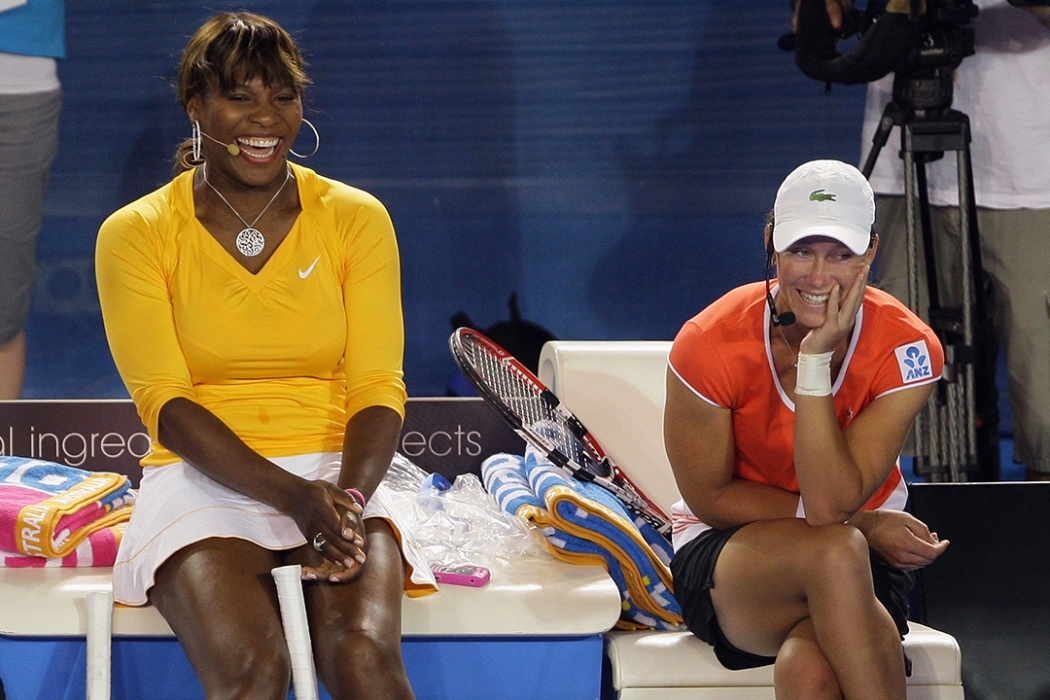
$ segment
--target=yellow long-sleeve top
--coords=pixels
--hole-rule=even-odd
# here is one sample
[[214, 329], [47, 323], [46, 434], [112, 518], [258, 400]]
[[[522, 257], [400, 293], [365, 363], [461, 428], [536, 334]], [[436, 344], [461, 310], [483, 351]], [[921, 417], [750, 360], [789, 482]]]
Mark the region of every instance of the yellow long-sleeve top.
[[105, 328], [115, 362], [153, 442], [153, 451], [142, 460], [142, 465], [164, 465], [180, 460], [158, 442], [158, 416], [165, 402], [183, 396], [209, 409], [257, 452], [268, 457], [341, 450], [346, 421], [364, 407], [388, 406], [403, 416], [406, 396], [402, 367], [404, 342], [398, 252], [392, 224], [384, 205], [369, 194], [292, 165], [302, 210], [288, 235], [259, 272], [253, 275], [232, 258], [194, 216], [193, 170], [180, 175], [165, 186], [115, 212], [102, 224], [96, 244], [96, 275]]

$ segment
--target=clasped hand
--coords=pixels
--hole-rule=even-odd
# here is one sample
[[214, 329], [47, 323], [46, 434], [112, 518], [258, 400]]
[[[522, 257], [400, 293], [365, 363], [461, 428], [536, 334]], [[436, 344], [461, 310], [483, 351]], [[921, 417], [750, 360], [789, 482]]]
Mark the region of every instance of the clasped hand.
[[328, 482], [319, 480], [306, 482], [303, 492], [297, 500], [292, 517], [312, 548], [309, 554], [311, 562], [303, 567], [303, 579], [342, 583], [352, 581], [360, 575], [367, 558], [367, 540], [363, 517], [363, 508], [354, 497]]

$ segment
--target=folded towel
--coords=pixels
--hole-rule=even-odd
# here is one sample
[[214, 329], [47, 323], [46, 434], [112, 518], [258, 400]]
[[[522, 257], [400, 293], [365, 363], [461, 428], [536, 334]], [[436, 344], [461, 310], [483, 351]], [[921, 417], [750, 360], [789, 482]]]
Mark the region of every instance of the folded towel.
[[[77, 550], [92, 534], [129, 520], [135, 494], [126, 475], [107, 472], [91, 472], [47, 461], [15, 457], [0, 457], [0, 551], [62, 560]], [[101, 547], [106, 535], [100, 535], [97, 541]]]
[[503, 509], [525, 519], [541, 530], [554, 556], [572, 563], [604, 565], [620, 591], [622, 603], [621, 628], [682, 629], [681, 610], [673, 595], [670, 571], [666, 563], [670, 557], [670, 546], [662, 536], [650, 527], [647, 537], [631, 519], [623, 505], [613, 495], [597, 486], [575, 480], [529, 446], [524, 457], [499, 453], [484, 461], [481, 470], [486, 488]]
[[110, 567], [115, 563], [117, 551], [127, 522], [121, 522], [90, 533], [69, 555], [53, 558], [48, 557], [5, 552], [0, 551], [0, 567], [15, 568], [90, 567]]

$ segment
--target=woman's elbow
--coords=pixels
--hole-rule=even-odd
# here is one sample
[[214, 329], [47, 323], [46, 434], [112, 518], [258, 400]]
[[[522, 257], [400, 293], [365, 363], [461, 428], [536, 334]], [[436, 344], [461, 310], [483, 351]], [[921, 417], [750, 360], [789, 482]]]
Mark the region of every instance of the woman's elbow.
[[817, 499], [812, 502], [804, 499], [805, 520], [810, 526], [817, 527], [844, 523], [852, 517], [852, 513], [840, 507], [833, 503], [824, 503]]

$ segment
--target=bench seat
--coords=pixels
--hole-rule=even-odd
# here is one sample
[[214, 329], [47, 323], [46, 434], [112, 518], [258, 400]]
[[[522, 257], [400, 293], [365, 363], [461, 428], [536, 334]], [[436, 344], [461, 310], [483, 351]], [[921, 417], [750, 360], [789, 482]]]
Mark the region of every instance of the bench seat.
[[[602, 567], [572, 565], [557, 560], [529, 557], [493, 565], [490, 583], [482, 588], [442, 585], [438, 594], [403, 601], [403, 650], [407, 671], [419, 700], [479, 700], [559, 697], [574, 700], [592, 700], [600, 694], [604, 633], [614, 626], [620, 614], [620, 598], [614, 582]], [[85, 690], [86, 593], [111, 588], [111, 569], [0, 569], [0, 673], [9, 699], [83, 700]], [[117, 606], [113, 615], [113, 696], [128, 698], [203, 698], [203, 693], [167, 623], [153, 607]]]
[[[437, 594], [403, 600], [402, 627], [404, 636], [576, 636], [602, 633], [614, 627], [620, 612], [620, 599], [614, 583], [602, 567], [572, 565], [556, 560], [530, 557], [494, 564], [489, 585], [478, 588], [442, 584]], [[93, 590], [112, 590], [110, 568], [0, 569], [0, 587], [3, 603], [0, 607], [0, 634], [12, 636], [85, 636], [86, 630], [85, 594]], [[113, 636], [169, 637], [174, 635], [160, 613], [152, 606], [132, 607], [116, 605], [113, 618]]]
[[[716, 659], [711, 647], [688, 632], [635, 632], [611, 631], [605, 635], [611, 685], [620, 700], [774, 700], [772, 666], [739, 671], [726, 670]], [[903, 646], [913, 665], [912, 675], [908, 680], [908, 700], [964, 700], [960, 670], [961, 656], [959, 646], [952, 636], [917, 623], [911, 623]]]

